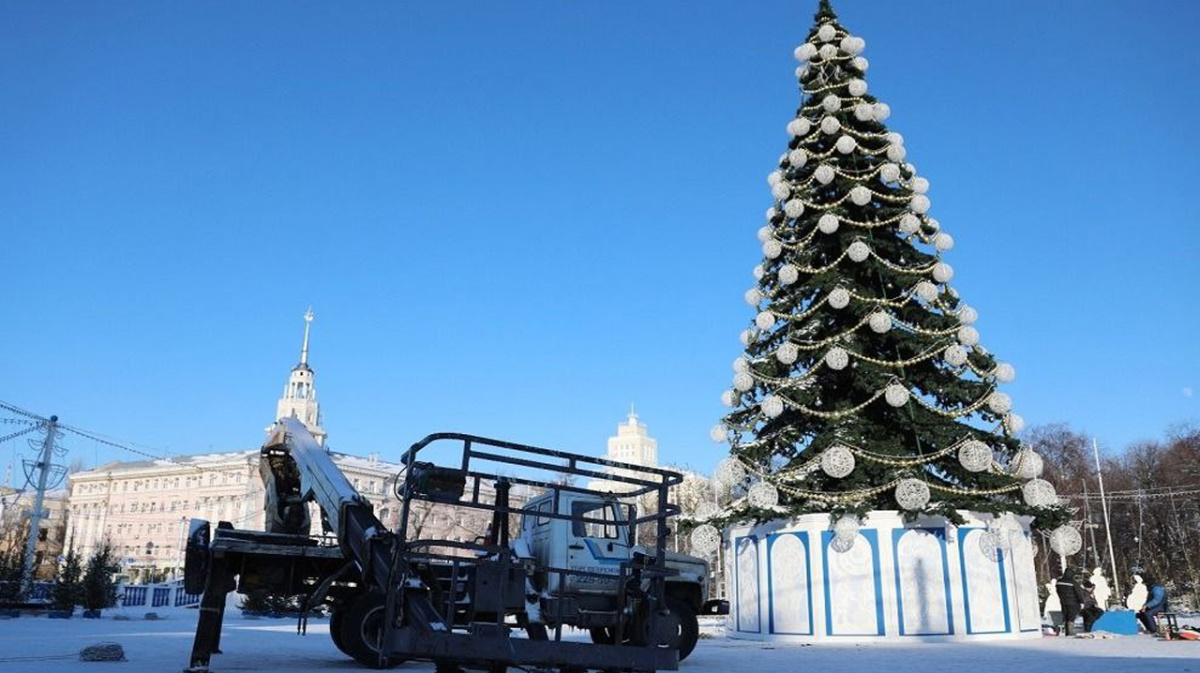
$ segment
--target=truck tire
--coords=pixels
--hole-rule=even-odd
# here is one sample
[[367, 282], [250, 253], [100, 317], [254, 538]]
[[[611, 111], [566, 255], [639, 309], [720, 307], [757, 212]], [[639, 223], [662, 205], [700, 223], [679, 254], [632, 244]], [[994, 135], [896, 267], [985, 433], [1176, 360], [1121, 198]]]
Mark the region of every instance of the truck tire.
[[[391, 668], [403, 663], [403, 659], [389, 659], [387, 667], [381, 666], [379, 660], [379, 650], [386, 610], [386, 594], [378, 591], [371, 591], [360, 595], [352, 602], [339, 618], [340, 649], [363, 666], [373, 669]], [[339, 644], [339, 639], [334, 639], [335, 644]]]
[[346, 649], [342, 642], [341, 627], [343, 620], [343, 610], [334, 610], [330, 612], [329, 623], [329, 631], [331, 639], [339, 651], [348, 656], [352, 656]]
[[676, 599], [668, 599], [668, 608], [678, 616], [680, 630], [679, 635], [678, 658], [681, 662], [691, 654], [697, 643], [699, 636], [698, 620], [694, 609], [686, 602]]

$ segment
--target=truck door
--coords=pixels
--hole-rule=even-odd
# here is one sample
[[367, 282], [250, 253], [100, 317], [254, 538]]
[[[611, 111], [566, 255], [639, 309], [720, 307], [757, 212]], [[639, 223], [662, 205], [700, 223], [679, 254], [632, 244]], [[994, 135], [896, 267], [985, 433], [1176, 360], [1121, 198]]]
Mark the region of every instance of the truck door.
[[[567, 532], [567, 567], [572, 570], [615, 575], [619, 574], [620, 564], [630, 558], [630, 540], [627, 507], [618, 501], [584, 497], [569, 500], [570, 511], [573, 518], [583, 517], [594, 521], [584, 522], [572, 519]], [[601, 577], [581, 576], [569, 576], [565, 583], [567, 592], [610, 594], [616, 589], [617, 577], [610, 580]]]

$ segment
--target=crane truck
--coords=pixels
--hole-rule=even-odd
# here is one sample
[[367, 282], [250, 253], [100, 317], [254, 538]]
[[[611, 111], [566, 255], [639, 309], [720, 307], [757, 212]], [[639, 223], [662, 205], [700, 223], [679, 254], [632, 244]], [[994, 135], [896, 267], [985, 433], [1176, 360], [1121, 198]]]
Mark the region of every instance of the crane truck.
[[[235, 588], [244, 594], [256, 590], [301, 597], [303, 609], [324, 605], [330, 610], [330, 635], [337, 648], [368, 668], [389, 668], [409, 660], [432, 661], [438, 673], [454, 673], [466, 669], [502, 672], [511, 667], [565, 672], [674, 670], [692, 652], [698, 637], [697, 614], [708, 607], [706, 560], [667, 551], [668, 518], [680, 512], [667, 493], [682, 477], [676, 472], [460, 433], [436, 433], [423, 438], [405, 452], [393, 487], [401, 508], [397, 529], [388, 530], [302, 423], [287, 417], [275, 423], [259, 455], [265, 490], [265, 531], [237, 530], [226, 522], [192, 521], [186, 550], [185, 581], [188, 592], [203, 594], [188, 672], [209, 672], [212, 654], [218, 654], [226, 597]], [[419, 504], [476, 510], [491, 521], [485, 535], [470, 541], [422, 538], [412, 520]], [[322, 525], [337, 544], [310, 537], [309, 502], [318, 506]], [[618, 494], [573, 484], [578, 477], [621, 486]], [[591, 643], [562, 637], [567, 627], [588, 630]], [[650, 531], [645, 545], [635, 539], [639, 528]], [[638, 513], [637, 498], [655, 504]], [[440, 465], [429, 457], [451, 456]]]

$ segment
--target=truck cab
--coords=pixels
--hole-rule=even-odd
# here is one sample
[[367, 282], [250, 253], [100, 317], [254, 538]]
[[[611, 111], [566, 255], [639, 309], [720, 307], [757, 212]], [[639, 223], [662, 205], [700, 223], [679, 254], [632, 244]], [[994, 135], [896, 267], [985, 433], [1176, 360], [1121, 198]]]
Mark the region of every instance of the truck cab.
[[[630, 561], [635, 553], [648, 553], [647, 549], [636, 545], [636, 506], [620, 501], [617, 496], [559, 491], [556, 504], [554, 492], [548, 492], [530, 500], [522, 510], [520, 534], [515, 542], [542, 567], [569, 569], [575, 573], [546, 573], [537, 587], [544, 595], [577, 599], [581, 606], [596, 607], [618, 601], [619, 577], [622, 564]], [[679, 623], [678, 644], [680, 661], [690, 654], [698, 638], [698, 614], [707, 601], [708, 566], [706, 560], [679, 553], [666, 552], [666, 566], [675, 572], [667, 578], [667, 607]], [[612, 644], [614, 635], [611, 628], [588, 628], [594, 642]], [[552, 518], [552, 514], [567, 515], [570, 519]]]
[[523, 511], [520, 537], [527, 542], [531, 553], [540, 565], [614, 576], [611, 581], [593, 575], [549, 574], [543, 591], [554, 593], [614, 595], [621, 563], [632, 559], [633, 530], [629, 523], [633, 518], [633, 507], [614, 498], [606, 499], [587, 494], [561, 492], [557, 512], [571, 516], [571, 520], [551, 518], [555, 505], [553, 494], [549, 492], [530, 501]]

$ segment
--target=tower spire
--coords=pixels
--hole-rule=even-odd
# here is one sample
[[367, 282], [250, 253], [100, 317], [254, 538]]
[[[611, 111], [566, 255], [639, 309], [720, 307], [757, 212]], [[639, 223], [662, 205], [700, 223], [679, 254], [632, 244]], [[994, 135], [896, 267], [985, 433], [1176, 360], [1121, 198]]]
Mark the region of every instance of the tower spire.
[[301, 364], [307, 364], [308, 356], [310, 328], [312, 322], [315, 316], [310, 305], [304, 316], [305, 324], [305, 328], [304, 337], [300, 361]]

